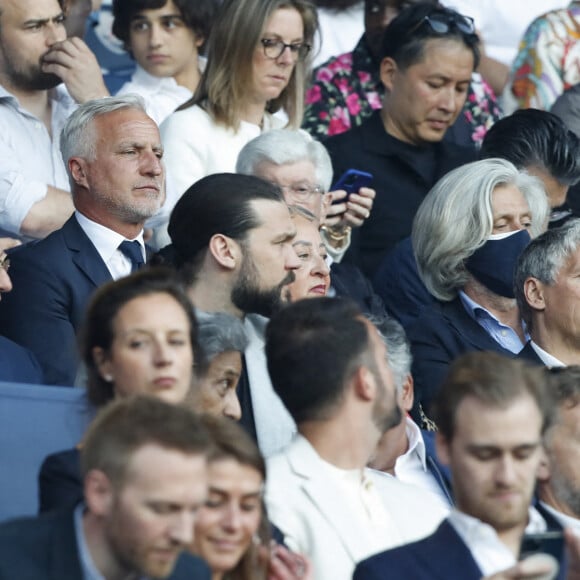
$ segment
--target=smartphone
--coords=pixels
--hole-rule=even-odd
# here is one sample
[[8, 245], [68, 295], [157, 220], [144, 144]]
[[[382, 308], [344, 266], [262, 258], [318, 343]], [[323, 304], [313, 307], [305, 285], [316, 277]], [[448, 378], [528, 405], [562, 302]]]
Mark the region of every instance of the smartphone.
[[345, 190], [347, 194], [346, 198], [339, 200], [333, 201], [333, 203], [343, 203], [348, 201], [348, 197], [353, 193], [357, 193], [361, 187], [369, 187], [372, 182], [373, 178], [372, 174], [354, 169], [348, 169], [338, 180], [332, 187], [331, 191], [341, 190]]
[[562, 531], [548, 531], [543, 533], [529, 534], [524, 535], [522, 541], [520, 549], [520, 559], [530, 556], [534, 554], [542, 553], [551, 555], [559, 562], [561, 561], [564, 553], [564, 536]]

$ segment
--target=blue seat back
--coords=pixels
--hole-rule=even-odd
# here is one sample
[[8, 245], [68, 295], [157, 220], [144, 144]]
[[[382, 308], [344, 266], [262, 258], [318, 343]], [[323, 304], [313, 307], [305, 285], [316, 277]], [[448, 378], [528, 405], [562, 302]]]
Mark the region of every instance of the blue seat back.
[[0, 383], [0, 521], [23, 515], [35, 515], [38, 510], [38, 487], [37, 480], [38, 472], [43, 460], [48, 454], [73, 447], [80, 441], [92, 417], [93, 413], [86, 399], [84, 389], [7, 383]]

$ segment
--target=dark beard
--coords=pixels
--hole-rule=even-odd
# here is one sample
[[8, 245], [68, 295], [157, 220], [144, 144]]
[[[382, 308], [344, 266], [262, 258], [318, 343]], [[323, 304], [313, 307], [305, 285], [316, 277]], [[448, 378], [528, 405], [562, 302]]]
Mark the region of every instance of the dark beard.
[[11, 82], [14, 86], [26, 91], [40, 91], [52, 89], [62, 83], [62, 79], [55, 74], [42, 72], [39, 64], [39, 68], [29, 69], [25, 71], [12, 69], [7, 72]]
[[238, 279], [232, 291], [231, 300], [234, 305], [245, 314], [250, 313], [255, 313], [269, 318], [276, 312], [282, 308], [288, 301], [288, 293], [284, 292], [284, 287], [293, 282], [295, 278], [294, 271], [289, 271], [285, 278], [275, 287], [268, 289], [262, 289], [258, 288], [258, 276], [256, 267], [251, 258], [245, 256], [243, 264]]

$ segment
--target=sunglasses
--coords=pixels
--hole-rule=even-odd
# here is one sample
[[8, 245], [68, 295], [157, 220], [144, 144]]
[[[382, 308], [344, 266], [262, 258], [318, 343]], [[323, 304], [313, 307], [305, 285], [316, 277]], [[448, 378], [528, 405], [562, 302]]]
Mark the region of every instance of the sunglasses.
[[448, 13], [444, 12], [425, 16], [407, 33], [410, 35], [427, 23], [431, 30], [437, 34], [447, 34], [454, 28], [462, 33], [470, 35], [475, 34], [475, 26], [472, 18], [456, 13]]

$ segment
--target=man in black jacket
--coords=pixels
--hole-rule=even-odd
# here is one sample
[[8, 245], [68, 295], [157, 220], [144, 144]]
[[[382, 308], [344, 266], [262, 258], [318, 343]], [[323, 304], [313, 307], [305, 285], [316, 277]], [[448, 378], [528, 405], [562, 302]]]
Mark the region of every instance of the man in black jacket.
[[154, 399], [143, 397], [119, 401], [99, 415], [91, 427], [84, 441], [81, 460], [84, 479], [85, 504], [79, 504], [73, 511], [55, 512], [36, 518], [16, 520], [0, 525], [0, 579], [77, 580], [100, 578], [107, 580], [122, 580], [130, 578], [210, 579], [209, 569], [198, 559], [182, 552], [192, 543], [195, 512], [205, 500], [207, 491], [206, 468], [206, 453], [210, 445], [209, 436], [197, 418], [189, 410]]

